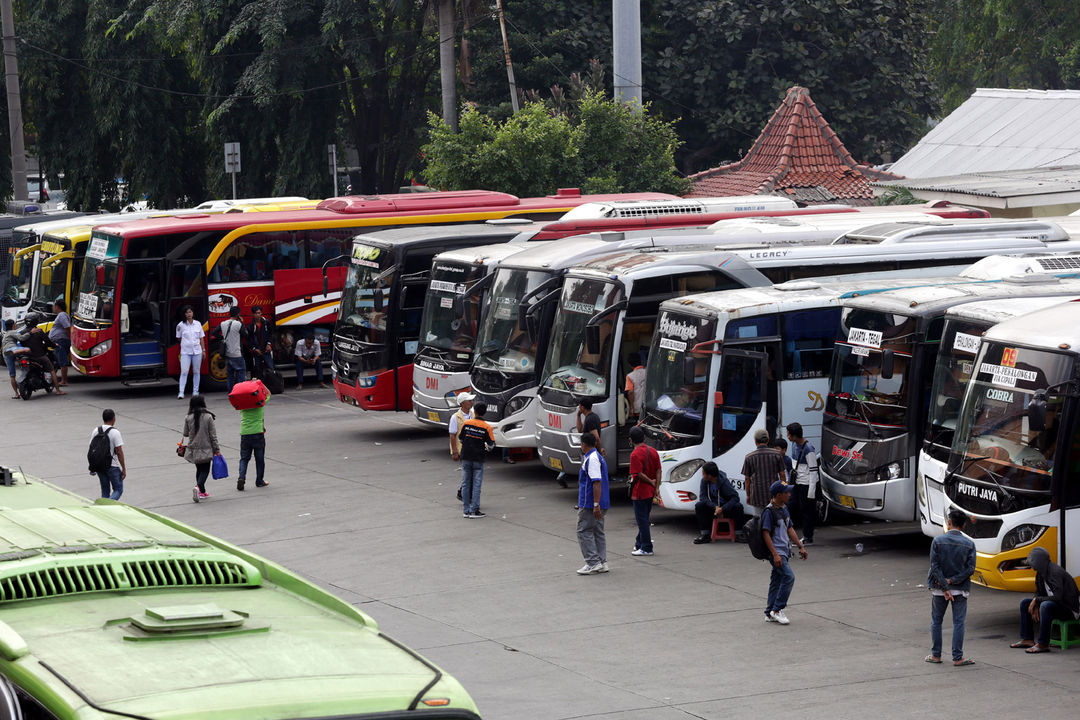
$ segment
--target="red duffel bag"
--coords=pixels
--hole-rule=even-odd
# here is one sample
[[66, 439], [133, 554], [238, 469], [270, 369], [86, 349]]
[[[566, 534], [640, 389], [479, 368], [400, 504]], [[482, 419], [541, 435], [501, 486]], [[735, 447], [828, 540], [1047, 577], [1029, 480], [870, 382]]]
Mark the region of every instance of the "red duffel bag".
[[269, 391], [260, 379], [255, 379], [248, 381], [237, 383], [229, 393], [228, 398], [233, 407], [238, 410], [253, 409], [264, 405], [269, 395]]

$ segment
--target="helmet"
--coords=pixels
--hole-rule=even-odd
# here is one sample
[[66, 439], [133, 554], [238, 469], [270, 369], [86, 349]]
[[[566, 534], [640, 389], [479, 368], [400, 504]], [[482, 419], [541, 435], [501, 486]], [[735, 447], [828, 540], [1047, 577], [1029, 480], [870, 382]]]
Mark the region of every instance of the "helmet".
[[35, 327], [43, 321], [43, 316], [37, 312], [29, 312], [24, 318], [24, 323], [27, 328], [31, 328]]

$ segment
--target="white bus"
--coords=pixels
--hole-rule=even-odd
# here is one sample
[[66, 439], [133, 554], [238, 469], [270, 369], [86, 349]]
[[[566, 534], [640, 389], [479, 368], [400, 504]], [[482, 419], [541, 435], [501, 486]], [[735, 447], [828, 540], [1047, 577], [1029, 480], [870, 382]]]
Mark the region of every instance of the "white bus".
[[1080, 279], [1057, 278], [1053, 269], [1044, 274], [1030, 274], [998, 281], [933, 288], [909, 288], [844, 300], [840, 335], [834, 353], [822, 430], [820, 475], [823, 489], [829, 502], [853, 513], [886, 520], [909, 521], [916, 520], [916, 463], [927, 423], [931, 384], [946, 311], [956, 306], [981, 300], [1049, 296], [1068, 296], [1080, 293]]
[[976, 544], [976, 570], [972, 580], [992, 588], [1029, 592], [1034, 591], [1034, 572], [1025, 562], [1032, 547], [1041, 546], [1074, 577], [1080, 576], [1080, 537], [1077, 522], [1080, 517], [1080, 302], [1072, 301], [1003, 322], [983, 334], [958, 421], [945, 484], [947, 510], [957, 506], [974, 518], [965, 531]]

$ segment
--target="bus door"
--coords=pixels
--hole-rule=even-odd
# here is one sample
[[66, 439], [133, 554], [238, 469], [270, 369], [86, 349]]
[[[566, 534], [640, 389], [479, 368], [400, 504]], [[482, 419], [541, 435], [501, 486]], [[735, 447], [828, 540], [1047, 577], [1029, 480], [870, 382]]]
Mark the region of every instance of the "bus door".
[[162, 313], [162, 293], [163, 261], [159, 259], [148, 260], [138, 259], [126, 259], [123, 264], [123, 276], [121, 284], [120, 326], [121, 370], [157, 369], [163, 367], [162, 340], [164, 333]]
[[[175, 329], [184, 316], [183, 309], [189, 305], [194, 312], [194, 320], [202, 324], [206, 328], [209, 324], [205, 260], [199, 259], [174, 260], [168, 267], [168, 283], [160, 295], [161, 299], [157, 304], [162, 330], [159, 344], [168, 374], [178, 376], [180, 372], [178, 342]], [[209, 373], [208, 358], [205, 354], [202, 360], [202, 373]]]
[[718, 458], [730, 454], [733, 460], [729, 464], [732, 468], [747, 453], [754, 450], [753, 431], [763, 428], [768, 429], [768, 419], [770, 415], [766, 398], [770, 364], [768, 355], [759, 347], [741, 345], [737, 347], [725, 346], [722, 351], [722, 364], [714, 401], [715, 408], [713, 424], [713, 456]]
[[394, 344], [391, 348], [391, 367], [395, 369], [395, 378], [397, 405], [398, 410], [411, 410], [412, 380], [412, 363], [418, 349], [421, 320], [430, 278], [430, 270], [434, 255], [445, 250], [447, 245], [412, 248], [402, 260], [403, 272], [401, 276], [397, 299], [398, 305]]

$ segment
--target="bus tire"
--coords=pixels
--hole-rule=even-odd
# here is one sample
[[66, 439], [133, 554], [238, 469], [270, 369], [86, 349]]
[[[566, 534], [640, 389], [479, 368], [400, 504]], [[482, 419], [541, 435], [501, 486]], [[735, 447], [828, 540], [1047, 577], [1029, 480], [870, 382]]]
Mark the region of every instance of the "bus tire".
[[208, 390], [224, 390], [227, 385], [227, 361], [222, 351], [220, 344], [210, 349], [208, 364], [208, 372], [206, 376], [202, 378], [202, 383]]

